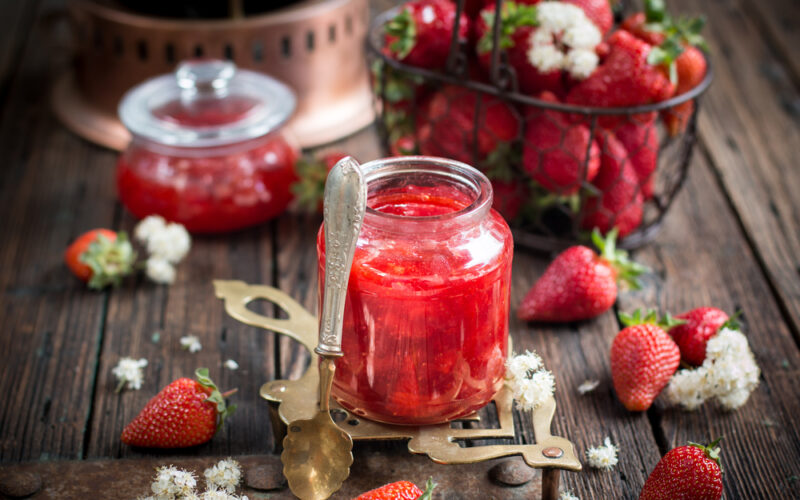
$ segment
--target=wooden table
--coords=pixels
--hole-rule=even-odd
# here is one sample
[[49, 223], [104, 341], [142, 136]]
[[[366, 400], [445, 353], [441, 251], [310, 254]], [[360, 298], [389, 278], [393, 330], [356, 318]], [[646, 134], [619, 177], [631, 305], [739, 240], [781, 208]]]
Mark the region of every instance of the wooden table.
[[[88, 292], [62, 265], [62, 251], [75, 236], [94, 226], [130, 230], [135, 222], [116, 201], [113, 185], [116, 154], [84, 141], [65, 130], [50, 114], [47, 96], [52, 80], [69, 62], [66, 52], [43, 31], [44, 22], [61, 1], [0, 2], [0, 228], [0, 310], [4, 330], [0, 336], [0, 460], [7, 472], [14, 463], [33, 461], [40, 467], [62, 467], [63, 480], [103, 482], [102, 471], [126, 478], [108, 497], [130, 498], [146, 494], [153, 463], [187, 463], [201, 470], [219, 456], [268, 455], [261, 461], [276, 464], [267, 406], [256, 394], [266, 380], [296, 376], [304, 370], [308, 355], [290, 340], [237, 323], [225, 314], [211, 287], [211, 279], [236, 279], [280, 287], [311, 310], [316, 310], [316, 260], [313, 241], [319, 218], [288, 215], [258, 228], [225, 236], [196, 238], [188, 260], [180, 265], [176, 283], [168, 288], [133, 279], [117, 290]], [[553, 433], [571, 438], [580, 454], [608, 436], [620, 447], [620, 463], [614, 470], [562, 474], [562, 484], [581, 498], [636, 498], [647, 476], [664, 452], [689, 440], [702, 441], [722, 434], [726, 498], [800, 498], [800, 199], [800, 177], [795, 156], [800, 145], [800, 29], [800, 8], [790, 0], [716, 0], [695, 5], [689, 0], [671, 0], [672, 8], [686, 12], [705, 10], [716, 78], [702, 105], [699, 140], [689, 178], [657, 239], [634, 257], [652, 268], [642, 292], [622, 294], [615, 310], [589, 322], [553, 327], [511, 321], [511, 332], [517, 350], [536, 349], [558, 378]], [[647, 413], [628, 413], [615, 398], [609, 376], [608, 348], [620, 325], [613, 312], [648, 306], [676, 312], [709, 304], [730, 311], [742, 308], [744, 328], [762, 371], [761, 384], [744, 408], [727, 414], [708, 403], [693, 414], [667, 407], [661, 398]], [[196, 366], [208, 366], [221, 387], [239, 387], [239, 409], [230, 426], [208, 444], [182, 452], [148, 453], [121, 445], [119, 432], [155, 392], [176, 377], [190, 375]], [[440, 466], [405, 452], [402, 445], [358, 445], [353, 475], [337, 499], [403, 476], [421, 484], [431, 474], [444, 484], [435, 498], [524, 498], [523, 492], [489, 483], [485, 465], [462, 467]], [[514, 259], [512, 303], [514, 307], [550, 260], [519, 248]], [[122, 356], [144, 357], [149, 360], [143, 389], [116, 394], [111, 369]], [[374, 131], [369, 129], [339, 144], [363, 161], [382, 155]], [[194, 355], [179, 349], [180, 336], [197, 334], [204, 348]], [[576, 387], [587, 378], [602, 381], [596, 391], [580, 397]], [[241, 368], [234, 372], [221, 367], [226, 359], [235, 359]], [[291, 498], [285, 487], [262, 498]], [[530, 441], [530, 431], [523, 427], [517, 440]]]

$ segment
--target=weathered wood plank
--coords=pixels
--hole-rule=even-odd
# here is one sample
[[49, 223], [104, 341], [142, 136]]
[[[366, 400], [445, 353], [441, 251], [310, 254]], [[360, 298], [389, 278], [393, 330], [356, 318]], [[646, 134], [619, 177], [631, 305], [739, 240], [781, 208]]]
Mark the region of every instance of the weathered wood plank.
[[0, 3], [0, 102], [7, 97], [7, 93], [10, 89], [12, 77], [16, 74], [21, 63], [26, 43], [30, 38], [31, 29], [40, 5], [39, 1], [18, 2], [9, 1]]
[[[786, 70], [763, 39], [763, 34], [735, 0], [717, 0], [703, 3], [702, 8], [709, 20], [705, 35], [711, 46], [716, 78], [704, 99], [699, 122], [702, 142], [710, 154], [714, 168], [756, 252], [756, 257], [765, 269], [771, 285], [777, 291], [781, 307], [787, 313], [795, 336], [800, 330], [800, 223], [800, 179], [796, 166], [796, 147], [800, 142], [799, 116], [783, 103], [796, 103], [800, 97]], [[674, 0], [673, 9], [692, 12], [702, 7], [689, 0]]]
[[[761, 384], [744, 407], [732, 412], [725, 412], [708, 403], [695, 413], [667, 407], [662, 397], [651, 411], [651, 417], [660, 422], [669, 449], [690, 441], [704, 442], [722, 435], [725, 498], [797, 498], [800, 494], [800, 485], [793, 479], [800, 461], [800, 430], [797, 419], [800, 409], [800, 397], [796, 385], [800, 367], [800, 355], [759, 266], [732, 214], [718, 188], [705, 159], [700, 155], [696, 159], [687, 184], [666, 221], [663, 232], [653, 244], [637, 253], [636, 258], [656, 270], [649, 277], [644, 291], [622, 295], [619, 304], [622, 311], [631, 311], [638, 307], [654, 307], [677, 314], [698, 306], [712, 305], [728, 311], [743, 310], [744, 329], [762, 372]], [[645, 464], [648, 472], [655, 466], [656, 461]]]
[[763, 36], [770, 44], [778, 58], [785, 62], [796, 82], [800, 80], [800, 54], [797, 50], [800, 45], [800, 32], [797, 28], [800, 24], [800, 9], [796, 1], [788, 0], [770, 0], [766, 1], [746, 0], [741, 0], [742, 6], [745, 11], [758, 25]]

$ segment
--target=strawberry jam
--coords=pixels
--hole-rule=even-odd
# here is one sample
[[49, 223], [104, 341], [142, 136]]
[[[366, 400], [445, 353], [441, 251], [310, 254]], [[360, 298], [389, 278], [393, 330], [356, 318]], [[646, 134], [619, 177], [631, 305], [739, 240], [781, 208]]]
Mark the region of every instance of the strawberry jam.
[[[357, 245], [348, 286], [342, 341], [343, 356], [338, 360], [332, 395], [342, 406], [366, 418], [389, 423], [421, 425], [444, 422], [472, 413], [490, 401], [503, 383], [507, 353], [509, 289], [513, 247], [512, 236], [502, 217], [491, 208], [491, 185], [481, 173], [461, 163], [436, 158], [408, 157], [371, 162], [362, 166], [367, 181], [368, 207]], [[320, 294], [323, 286], [325, 248], [323, 230], [318, 235]]]

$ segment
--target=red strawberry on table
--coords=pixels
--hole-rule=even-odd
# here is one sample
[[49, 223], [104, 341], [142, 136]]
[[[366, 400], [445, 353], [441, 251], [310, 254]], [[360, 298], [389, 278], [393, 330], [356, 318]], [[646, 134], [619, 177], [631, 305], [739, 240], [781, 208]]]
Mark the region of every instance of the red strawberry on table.
[[89, 288], [100, 289], [112, 284], [116, 286], [120, 284], [123, 277], [133, 272], [136, 255], [130, 242], [124, 232], [117, 233], [108, 229], [94, 229], [80, 235], [66, 250], [64, 254], [64, 261], [74, 275], [83, 281], [88, 282]]
[[[561, 195], [570, 195], [576, 193], [584, 181], [591, 181], [597, 174], [600, 164], [599, 150], [590, 133], [588, 126], [582, 123], [570, 123], [565, 114], [555, 111], [547, 111], [540, 108], [529, 108], [527, 112], [523, 149], [523, 169], [538, 183], [551, 192]], [[551, 92], [543, 92], [539, 99], [550, 102], [559, 102]]]
[[[413, 0], [404, 4], [398, 14], [385, 25], [385, 42], [384, 51], [391, 57], [409, 65], [432, 69], [444, 68], [448, 57], [456, 12], [455, 5], [450, 0]], [[458, 35], [459, 41], [466, 41], [469, 31], [468, 19], [463, 13], [459, 21]]]
[[673, 449], [663, 456], [647, 479], [638, 500], [718, 500], [722, 498], [723, 488], [718, 444], [720, 440], [718, 439], [707, 446], [693, 443]]
[[222, 395], [208, 375], [208, 368], [198, 368], [195, 373], [197, 380], [186, 378], [177, 379], [163, 389], [149, 401], [143, 410], [124, 428], [121, 437], [123, 443], [133, 446], [157, 448], [180, 448], [198, 445], [209, 441], [235, 409], [235, 405], [226, 407], [224, 397], [229, 394]]
[[680, 364], [680, 352], [678, 347], [664, 329], [676, 323], [668, 316], [658, 324], [654, 310], [643, 317], [640, 310], [633, 315], [620, 314], [620, 319], [626, 327], [617, 334], [612, 343], [610, 354], [611, 373], [614, 387], [620, 401], [630, 411], [646, 411], [654, 400], [666, 385]]
[[638, 180], [642, 194], [645, 200], [652, 198], [655, 188], [655, 171], [657, 167], [659, 147], [658, 133], [654, 117], [643, 122], [632, 117], [629, 121], [615, 129], [614, 135], [625, 148], [628, 154], [628, 158]]
[[295, 205], [302, 210], [310, 212], [321, 212], [325, 181], [330, 170], [342, 159], [349, 154], [339, 151], [330, 151], [318, 156], [307, 155], [297, 160], [295, 167], [298, 179], [291, 187], [292, 192], [295, 197]]
[[644, 211], [644, 199], [640, 186], [640, 180], [628, 157], [628, 152], [619, 140], [609, 131], [598, 132], [598, 139], [601, 145], [601, 169], [592, 183], [600, 193], [589, 196], [581, 209], [582, 213], [581, 228], [588, 229], [598, 228], [604, 234], [613, 228], [617, 229], [620, 238], [625, 237], [640, 225]]
[[628, 259], [627, 253], [615, 247], [616, 231], [610, 231], [605, 240], [595, 231], [592, 235], [593, 242], [600, 251], [599, 255], [587, 246], [573, 246], [560, 253], [547, 268], [523, 299], [517, 310], [517, 315], [520, 319], [553, 322], [567, 322], [592, 318], [608, 310], [616, 301], [618, 289], [617, 285], [618, 281], [624, 281], [634, 288], [638, 288], [637, 276], [644, 272], [647, 268]]
[[678, 315], [676, 319], [686, 320], [684, 324], [674, 326], [668, 331], [678, 346], [683, 360], [691, 365], [700, 366], [706, 358], [706, 347], [708, 340], [716, 334], [731, 318], [723, 311], [713, 307], [699, 307]]
[[430, 478], [427, 483], [425, 493], [414, 484], [408, 481], [398, 481], [381, 487], [362, 494], [353, 500], [430, 500], [432, 497], [432, 491], [436, 485]]

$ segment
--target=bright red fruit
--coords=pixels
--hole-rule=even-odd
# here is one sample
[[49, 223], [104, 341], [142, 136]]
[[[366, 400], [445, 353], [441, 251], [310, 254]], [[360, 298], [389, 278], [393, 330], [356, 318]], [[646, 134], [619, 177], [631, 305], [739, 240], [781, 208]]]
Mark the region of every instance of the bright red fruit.
[[[689, 91], [701, 83], [706, 74], [707, 64], [704, 54], [694, 46], [687, 46], [681, 54], [675, 61], [678, 80], [675, 93], [679, 95]], [[673, 136], [684, 131], [694, 110], [694, 101], [690, 100], [666, 110], [661, 113], [669, 134]]]
[[708, 340], [716, 334], [722, 326], [729, 320], [729, 316], [722, 310], [712, 307], [700, 307], [676, 316], [676, 319], [683, 319], [686, 323], [674, 326], [668, 331], [678, 346], [683, 360], [688, 363], [697, 366], [702, 364], [706, 356], [706, 347]]
[[613, 15], [609, 0], [563, 0], [564, 3], [572, 4], [579, 7], [585, 12], [587, 17], [595, 24], [603, 35], [607, 34], [613, 25]]
[[573, 246], [560, 253], [547, 268], [523, 299], [517, 310], [517, 315], [520, 319], [553, 322], [567, 322], [592, 318], [608, 310], [616, 302], [618, 281], [624, 281], [634, 288], [639, 287], [635, 278], [647, 269], [643, 266], [629, 260], [626, 252], [615, 249], [616, 231], [611, 231], [604, 241], [597, 231], [592, 234], [593, 241], [600, 251], [599, 255], [587, 246]]
[[[600, 164], [599, 150], [586, 124], [569, 122], [564, 114], [554, 111], [547, 111], [540, 108], [529, 108], [527, 112], [523, 149], [523, 169], [537, 182], [549, 191], [562, 195], [568, 195], [576, 193], [584, 181], [592, 181], [597, 174]], [[551, 92], [545, 92], [538, 98], [550, 102], [559, 102]]]
[[106, 229], [93, 229], [79, 236], [66, 250], [64, 254], [64, 261], [74, 275], [84, 282], [88, 282], [89, 288], [100, 289], [110, 285], [119, 285], [123, 277], [133, 272], [136, 255], [124, 232], [119, 233]]
[[666, 36], [663, 32], [651, 29], [653, 25], [651, 24], [648, 26], [646, 15], [644, 12], [638, 12], [630, 15], [621, 23], [620, 27], [629, 32], [638, 38], [654, 46], [658, 46], [665, 40]]
[[324, 187], [328, 172], [342, 159], [350, 155], [340, 151], [331, 151], [316, 157], [308, 155], [301, 158], [297, 161], [295, 167], [298, 179], [291, 187], [292, 193], [295, 197], [295, 204], [301, 209], [309, 212], [322, 211], [322, 202], [324, 191]]
[[722, 476], [722, 470], [719, 461], [719, 439], [707, 446], [692, 443], [673, 449], [663, 456], [647, 479], [638, 500], [717, 500], [721, 499], [723, 491]]
[[655, 179], [655, 171], [657, 167], [659, 144], [657, 128], [654, 117], [642, 123], [634, 119], [615, 129], [615, 136], [628, 152], [628, 158], [639, 181], [640, 188], [644, 199], [651, 199], [654, 193]]
[[[616, 335], [612, 343], [610, 354], [611, 373], [614, 387], [620, 401], [630, 411], [645, 411], [651, 406], [653, 401], [667, 384], [680, 364], [680, 353], [679, 348], [663, 328], [656, 323], [655, 311], [643, 317], [638, 310], [633, 316], [619, 315], [626, 327]], [[667, 317], [667, 322], [662, 324], [668, 327], [671, 323]]]
[[[409, 65], [433, 69], [444, 68], [448, 56], [456, 13], [454, 4], [448, 0], [414, 0], [404, 4], [400, 12], [385, 25], [385, 51], [390, 56]], [[459, 20], [458, 35], [460, 41], [465, 42], [469, 32], [469, 20], [463, 13]]]
[[644, 211], [644, 197], [639, 187], [640, 181], [628, 157], [628, 153], [624, 147], [611, 132], [600, 132], [598, 139], [601, 145], [601, 166], [600, 171], [592, 183], [599, 191], [599, 194], [588, 197], [582, 211], [581, 225], [585, 230], [597, 228], [604, 234], [613, 228], [617, 228], [620, 238], [625, 237], [640, 225]]
[[171, 383], [150, 400], [142, 411], [124, 428], [121, 437], [123, 443], [133, 446], [157, 448], [182, 448], [198, 445], [209, 441], [223, 424], [225, 420], [236, 409], [235, 405], [227, 407], [223, 396], [208, 376], [208, 369], [201, 368], [196, 371], [197, 380], [181, 378]]
[[491, 179], [491, 183], [493, 188], [493, 208], [499, 212], [507, 221], [511, 221], [515, 219], [520, 212], [523, 205], [529, 196], [529, 190], [525, 183], [514, 180], [506, 181], [495, 179]]
[[425, 493], [414, 484], [408, 481], [398, 481], [381, 487], [362, 494], [353, 500], [430, 500], [433, 489], [436, 485], [430, 478], [427, 483]]

